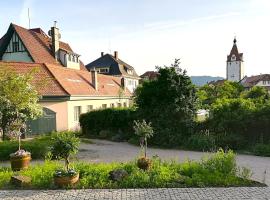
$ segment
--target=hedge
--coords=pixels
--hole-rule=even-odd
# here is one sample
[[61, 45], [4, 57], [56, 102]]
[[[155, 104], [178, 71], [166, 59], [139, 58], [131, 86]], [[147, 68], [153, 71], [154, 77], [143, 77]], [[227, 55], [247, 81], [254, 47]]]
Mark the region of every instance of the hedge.
[[118, 137], [119, 140], [127, 140], [133, 136], [133, 121], [137, 119], [136, 111], [132, 108], [108, 108], [110, 109], [97, 110], [82, 114], [80, 117], [80, 123], [83, 134], [87, 136], [97, 136], [105, 138]]

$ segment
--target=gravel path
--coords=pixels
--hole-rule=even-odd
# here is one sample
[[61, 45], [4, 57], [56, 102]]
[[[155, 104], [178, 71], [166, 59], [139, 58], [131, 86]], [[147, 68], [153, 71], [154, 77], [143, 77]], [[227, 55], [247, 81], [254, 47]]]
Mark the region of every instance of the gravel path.
[[[114, 162], [116, 161], [123, 162], [132, 160], [139, 155], [140, 148], [137, 146], [132, 145], [125, 142], [114, 142], [103, 140], [92, 140], [95, 144], [88, 144], [82, 143], [80, 147], [80, 151], [78, 155], [78, 159], [90, 162]], [[239, 166], [243, 166], [247, 167], [252, 170], [253, 174], [252, 178], [257, 181], [264, 182], [270, 186], [270, 157], [263, 157], [248, 155], [237, 155], [237, 163]], [[164, 149], [148, 148], [148, 156], [152, 156], [157, 155], [161, 158], [167, 160], [175, 159], [178, 161], [185, 161], [186, 159], [197, 160], [201, 159], [202, 156], [207, 155], [207, 153], [197, 152], [193, 151], [173, 150]]]

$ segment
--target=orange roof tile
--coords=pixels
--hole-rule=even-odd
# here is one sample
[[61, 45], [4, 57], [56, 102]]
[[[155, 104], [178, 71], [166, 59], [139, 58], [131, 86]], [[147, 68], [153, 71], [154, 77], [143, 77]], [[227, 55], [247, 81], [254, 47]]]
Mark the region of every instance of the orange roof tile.
[[[16, 71], [23, 74], [29, 72], [34, 69], [38, 69], [34, 76], [33, 84], [42, 87], [37, 87], [39, 94], [43, 96], [102, 96], [114, 96], [118, 97], [121, 89], [121, 78], [107, 75], [97, 74], [98, 84], [98, 90], [95, 90], [92, 84], [92, 80], [90, 72], [83, 70], [79, 70], [66, 68], [58, 64], [53, 64], [47, 63], [43, 64], [39, 63], [12, 62], [11, 62], [0, 62], [0, 66], [7, 66]], [[123, 96], [129, 97], [133, 94], [127, 89], [124, 92]]]

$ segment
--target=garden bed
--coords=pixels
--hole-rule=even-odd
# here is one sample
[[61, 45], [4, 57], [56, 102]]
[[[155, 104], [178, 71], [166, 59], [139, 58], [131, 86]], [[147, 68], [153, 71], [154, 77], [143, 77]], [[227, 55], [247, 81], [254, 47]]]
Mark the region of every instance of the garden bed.
[[[251, 173], [249, 170], [237, 167], [235, 161], [235, 155], [231, 152], [226, 153], [220, 151], [208, 158], [204, 158], [200, 161], [187, 161], [183, 163], [179, 163], [174, 161], [168, 162], [164, 162], [157, 158], [153, 158], [151, 168], [147, 171], [137, 169], [136, 161], [125, 163], [101, 163], [97, 164], [83, 163], [76, 163], [71, 166], [80, 173], [80, 181], [72, 187], [78, 189], [92, 188], [96, 189], [109, 188], [154, 188], [177, 187], [220, 187], [243, 186], [266, 186], [264, 184], [250, 180]], [[57, 189], [53, 182], [53, 178], [54, 172], [62, 166], [60, 162], [46, 161], [45, 164], [35, 166], [20, 172], [20, 174], [30, 177], [33, 180], [31, 186], [28, 186], [24, 189]], [[9, 182], [13, 173], [10, 168], [1, 167], [0, 170], [0, 189], [13, 189]], [[116, 169], [122, 169], [129, 173], [127, 177], [120, 181], [111, 181], [109, 172]]]

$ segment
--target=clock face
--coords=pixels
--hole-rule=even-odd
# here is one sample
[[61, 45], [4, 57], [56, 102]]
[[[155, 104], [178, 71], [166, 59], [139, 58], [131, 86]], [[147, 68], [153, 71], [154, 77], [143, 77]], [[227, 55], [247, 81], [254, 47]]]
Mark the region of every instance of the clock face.
[[236, 56], [233, 54], [231, 57], [231, 61], [235, 61], [236, 60]]

